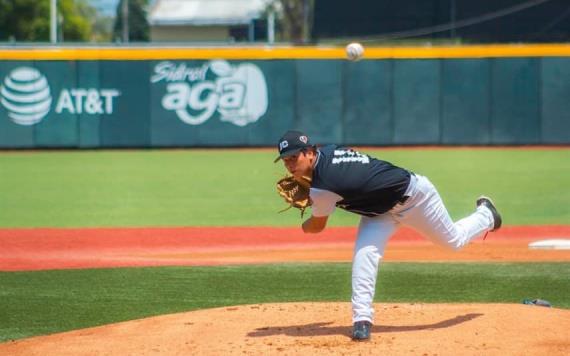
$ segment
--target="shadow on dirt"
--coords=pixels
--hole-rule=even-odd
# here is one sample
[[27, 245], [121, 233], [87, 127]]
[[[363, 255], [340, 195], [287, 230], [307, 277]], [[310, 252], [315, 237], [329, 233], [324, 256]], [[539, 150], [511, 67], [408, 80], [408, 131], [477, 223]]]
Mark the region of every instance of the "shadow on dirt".
[[[280, 335], [284, 335], [296, 337], [321, 336], [332, 335], [343, 335], [350, 337], [352, 330], [352, 326], [327, 326], [334, 322], [321, 322], [302, 325], [262, 327], [248, 333], [247, 336], [252, 337], [260, 337]], [[471, 314], [459, 315], [450, 319], [431, 324], [417, 325], [374, 325], [371, 332], [375, 333], [406, 332], [412, 331], [431, 330], [451, 327], [463, 323], [467, 322], [485, 314], [480, 313], [469, 313]]]

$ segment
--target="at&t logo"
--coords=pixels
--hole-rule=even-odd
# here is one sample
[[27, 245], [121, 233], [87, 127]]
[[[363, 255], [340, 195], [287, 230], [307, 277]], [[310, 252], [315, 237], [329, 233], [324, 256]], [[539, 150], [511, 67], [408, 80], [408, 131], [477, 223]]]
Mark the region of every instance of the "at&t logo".
[[52, 100], [49, 86], [46, 77], [34, 68], [22, 67], [14, 70], [6, 77], [0, 90], [0, 101], [7, 111], [10, 118], [13, 122], [22, 125], [32, 125], [42, 120], [49, 112]]
[[[19, 67], [9, 73], [0, 86], [0, 102], [7, 112], [8, 117], [16, 124], [25, 125], [33, 125], [41, 121], [50, 112], [53, 99], [47, 78], [35, 68], [29, 67]], [[85, 114], [89, 115], [102, 114], [112, 114], [114, 109], [114, 99], [121, 94], [117, 89], [77, 88], [63, 88], [59, 94], [55, 107], [55, 113], [60, 114], [66, 112], [72, 114]]]

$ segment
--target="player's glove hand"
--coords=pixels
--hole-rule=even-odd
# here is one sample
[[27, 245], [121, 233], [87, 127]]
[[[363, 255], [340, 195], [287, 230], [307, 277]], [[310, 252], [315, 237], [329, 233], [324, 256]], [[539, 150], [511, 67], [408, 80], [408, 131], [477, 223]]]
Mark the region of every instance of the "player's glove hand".
[[290, 206], [280, 212], [282, 212], [292, 207], [300, 209], [302, 218], [306, 208], [311, 205], [309, 196], [311, 180], [309, 177], [304, 177], [298, 180], [297, 180], [292, 176], [287, 176], [277, 181], [277, 190], [280, 196], [284, 198], [285, 202]]

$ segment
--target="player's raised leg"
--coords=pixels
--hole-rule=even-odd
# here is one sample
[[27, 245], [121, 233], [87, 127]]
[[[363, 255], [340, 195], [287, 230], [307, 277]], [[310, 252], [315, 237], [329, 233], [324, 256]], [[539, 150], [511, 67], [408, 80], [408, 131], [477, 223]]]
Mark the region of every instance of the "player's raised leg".
[[457, 250], [468, 244], [471, 240], [488, 232], [496, 230], [500, 227], [501, 219], [492, 202], [487, 198], [483, 201], [478, 201], [475, 212], [457, 222], [453, 222], [437, 190], [427, 178], [422, 176], [418, 176], [413, 181], [414, 187], [410, 190], [411, 197], [405, 204], [393, 213], [394, 217], [403, 224], [410, 226], [417, 230], [437, 244]]

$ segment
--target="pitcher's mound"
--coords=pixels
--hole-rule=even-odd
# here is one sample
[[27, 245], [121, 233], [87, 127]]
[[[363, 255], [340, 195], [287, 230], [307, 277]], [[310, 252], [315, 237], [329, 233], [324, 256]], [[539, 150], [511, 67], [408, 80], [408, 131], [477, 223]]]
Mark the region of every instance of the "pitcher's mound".
[[209, 355], [298, 355], [329, 354], [439, 355], [570, 355], [570, 311], [535, 306], [498, 304], [376, 304], [377, 321], [370, 342], [352, 342], [351, 337], [350, 303], [288, 303], [283, 304], [266, 304], [219, 308], [157, 317], [0, 344], [0, 354], [7, 355]]

